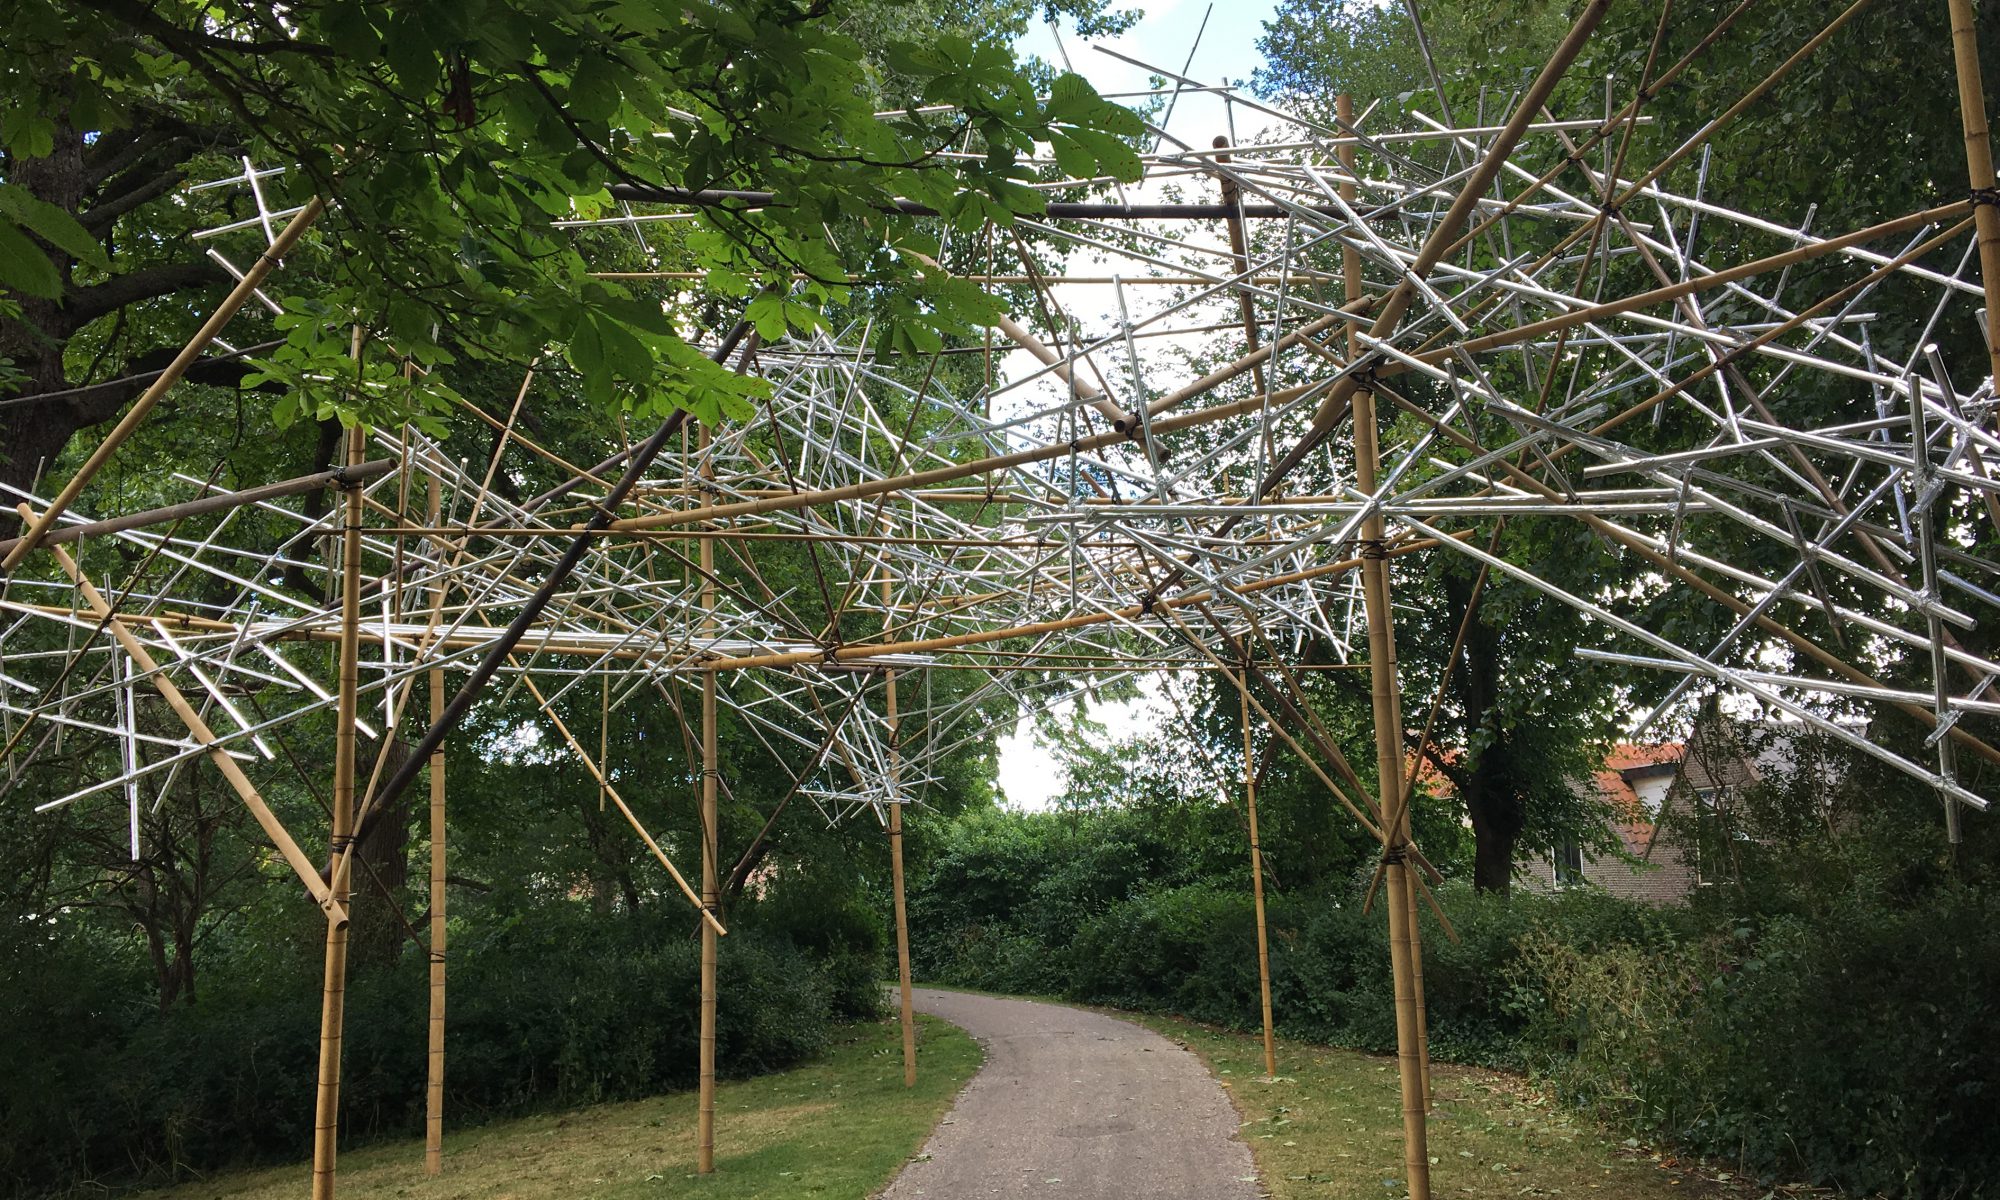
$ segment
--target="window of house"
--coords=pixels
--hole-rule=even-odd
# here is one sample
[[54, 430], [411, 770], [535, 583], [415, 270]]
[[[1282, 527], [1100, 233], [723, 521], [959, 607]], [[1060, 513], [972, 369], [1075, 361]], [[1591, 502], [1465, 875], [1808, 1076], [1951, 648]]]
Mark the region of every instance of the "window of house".
[[1557, 887], [1575, 886], [1583, 882], [1583, 868], [1580, 844], [1572, 838], [1557, 845], [1554, 855], [1554, 882]]

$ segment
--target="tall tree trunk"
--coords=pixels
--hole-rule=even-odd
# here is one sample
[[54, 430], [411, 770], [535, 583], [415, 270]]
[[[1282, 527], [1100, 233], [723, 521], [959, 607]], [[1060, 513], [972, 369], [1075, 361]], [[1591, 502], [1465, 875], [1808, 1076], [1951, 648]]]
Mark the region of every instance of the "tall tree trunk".
[[[1446, 772], [1464, 799], [1475, 835], [1474, 885], [1477, 890], [1509, 895], [1517, 844], [1526, 822], [1526, 802], [1514, 764], [1514, 748], [1505, 729], [1495, 729], [1477, 756]], [[1454, 695], [1473, 728], [1481, 727], [1498, 704], [1502, 682], [1498, 675], [1501, 652], [1499, 631], [1475, 616], [1467, 630], [1463, 655], [1452, 675]], [[1447, 616], [1454, 630], [1462, 625], [1474, 602], [1473, 578], [1448, 571], [1443, 579]]]
[[[22, 375], [11, 388], [0, 389], [0, 397], [25, 396], [67, 388], [63, 351], [72, 329], [62, 300], [15, 296], [21, 312], [17, 318], [0, 320], [0, 359], [11, 359], [12, 369]], [[0, 482], [25, 490], [57, 458], [84, 416], [67, 400], [0, 405]], [[36, 198], [75, 214], [81, 206], [85, 188], [84, 143], [62, 115], [57, 118], [53, 151], [44, 157], [17, 160], [11, 167], [8, 182]], [[49, 255], [66, 286], [73, 266], [68, 256], [54, 250]]]
[[1510, 895], [1517, 844], [1522, 825], [1520, 806], [1495, 801], [1482, 784], [1475, 784], [1466, 797], [1475, 838], [1473, 883], [1476, 890], [1504, 895]]
[[[358, 858], [352, 921], [349, 939], [349, 960], [354, 965], [386, 966], [393, 963], [401, 952], [405, 933], [405, 920], [400, 911], [405, 904], [409, 869], [409, 848], [413, 808], [408, 790], [388, 808], [372, 815], [355, 847]], [[389, 739], [378, 752], [389, 757], [381, 772], [383, 778], [393, 773], [408, 755], [409, 746], [398, 739]], [[380, 891], [364, 875], [380, 881]]]

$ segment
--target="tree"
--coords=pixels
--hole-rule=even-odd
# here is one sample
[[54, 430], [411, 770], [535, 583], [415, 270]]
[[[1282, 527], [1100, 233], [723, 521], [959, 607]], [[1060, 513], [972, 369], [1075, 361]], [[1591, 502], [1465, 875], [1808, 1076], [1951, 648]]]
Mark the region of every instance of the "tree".
[[[1461, 559], [1396, 575], [1410, 628], [1398, 631], [1409, 697], [1429, 698], [1458, 629], [1466, 630], [1466, 653], [1449, 676], [1432, 763], [1466, 805], [1478, 842], [1475, 878], [1481, 888], [1504, 889], [1516, 855], [1571, 835], [1604, 837], [1603, 822], [1566, 782], [1583, 776], [1620, 717], [1649, 707], [1669, 681], [1574, 661], [1567, 652], [1589, 632], [1570, 610], [1515, 585], [1473, 585], [1474, 568]], [[1706, 200], [1782, 223], [1842, 231], [1911, 212], [1954, 192], [1964, 169], [1944, 4], [1863, 12], [1713, 139], [1713, 159], [1689, 155], [1662, 183], [1692, 193], [1699, 175]], [[1568, 24], [1571, 5], [1531, 0], [1493, 6], [1456, 1], [1381, 7], [1342, 0], [1289, 0], [1266, 27], [1260, 87], [1329, 120], [1334, 92], [1354, 91], [1358, 107], [1381, 101], [1369, 129], [1393, 128], [1412, 107], [1440, 117], [1496, 116], [1497, 94], [1540, 66], [1540, 49]], [[1723, 21], [1731, 26], [1675, 84], [1648, 89], [1643, 110], [1653, 123], [1635, 130], [1624, 160], [1628, 179], [1657, 161], [1762, 82], [1782, 57], [1818, 33], [1835, 14], [1820, 6], [1790, 2], [1739, 9], [1726, 3], [1673, 7], [1614, 7], [1551, 105], [1563, 116], [1602, 112], [1604, 78], [1620, 104], [1641, 87], [1641, 71], [1677, 61]], [[1574, 594], [1617, 609], [1687, 645], [1711, 645], [1724, 631], [1711, 608], [1581, 531], [1517, 522], [1491, 533], [1493, 550]], [[1798, 371], [1781, 381], [1767, 360], [1739, 362], [1702, 393], [1722, 387], [1737, 405], [1766, 404], [1779, 420], [1820, 424], [1875, 415], [1866, 387]], [[1895, 281], [1871, 294], [1870, 310], [1894, 315], [1874, 327], [1876, 352], [1891, 362], [1909, 357], [1908, 330], [1923, 329], [1935, 299]], [[1795, 558], [1791, 548], [1716, 521], [1702, 533], [1711, 553], [1777, 578]], [[1713, 263], [1740, 260], [1775, 248], [1769, 236], [1719, 218], [1702, 224], [1697, 252]], [[1784, 303], [1797, 309], [1852, 279], [1852, 267], [1828, 259], [1786, 277]], [[1560, 166], [1557, 186], [1587, 195], [1602, 188], [1588, 159], [1559, 162], [1553, 146], [1535, 143], [1516, 154], [1532, 172]], [[1985, 361], [1969, 305], [1934, 328], [1951, 361]], [[1489, 365], [1493, 383], [1527, 407], [1546, 404], [1551, 382], [1498, 359]], [[1989, 544], [1995, 532], [1963, 493], [1943, 505], [1958, 545]], [[1660, 413], [1658, 445], [1677, 448], [1707, 426], [1677, 404]], [[1742, 478], [1754, 509], [1757, 483], [1785, 484], [1771, 468], [1747, 458], [1721, 468]], [[1832, 647], [1843, 637], [1814, 611], [1784, 618], [1805, 635]], [[1729, 649], [1739, 662], [1790, 651], [1754, 630]], [[1592, 268], [1635, 289], [1655, 282], [1630, 258]], [[1723, 297], [1703, 302], [1716, 324], [1755, 319], [1741, 301]], [[1886, 677], [1924, 677], [1925, 664], [1909, 656], [1877, 665]], [[1568, 357], [1585, 379], [1605, 349], [1575, 348]], [[1867, 603], [1837, 579], [1830, 584], [1836, 603]], [[2000, 29], [1986, 21], [1981, 41], [2000, 52]], [[1475, 245], [1472, 266], [1497, 267], [1500, 260]], [[1513, 251], [1532, 250], [1532, 231], [1516, 232]]]
[[[583, 10], [545, 0], [422, 6], [331, 0], [289, 5], [27, 1], [10, 15], [10, 56], [0, 71], [0, 369], [0, 482], [21, 486], [51, 467], [74, 432], [113, 417], [181, 341], [224, 276], [185, 237], [216, 214], [175, 189], [242, 157], [291, 172], [265, 185], [277, 201], [317, 194], [333, 203], [309, 253], [312, 297], [292, 297], [258, 365], [218, 358], [198, 365], [196, 381], [282, 384], [279, 418], [434, 418], [451, 396], [447, 366], [470, 359], [526, 362], [559, 345], [595, 404], [650, 415], [685, 407], [707, 421], [743, 413], [756, 388], [697, 354], [659, 299], [591, 275], [576, 240], [549, 222], [604, 211], [610, 183], [777, 191], [783, 206], [712, 208], [681, 245], [717, 293], [738, 299], [764, 335], [817, 325], [824, 307], [851, 299], [850, 270], [887, 290], [884, 344], [921, 349], [989, 314], [977, 290], [925, 271], [910, 253], [938, 248], [910, 222], [886, 219], [884, 203], [908, 195], [972, 226], [1040, 208], [1020, 155], [1052, 139], [1075, 161], [1126, 169], [1138, 121], [1068, 75], [1052, 81], [1046, 101], [997, 37], [1021, 11], [973, 35], [909, 29], [870, 52], [841, 26], [863, 9], [836, 1], [736, 0], [686, 7], [647, 3]], [[391, 347], [365, 367], [375, 388], [329, 387], [355, 326]], [[979, 159], [945, 157], [963, 144], [985, 151]], [[431, 370], [405, 384], [405, 361]], [[829, 222], [860, 234], [831, 241]], [[1105, 21], [1101, 2], [1073, 9]]]

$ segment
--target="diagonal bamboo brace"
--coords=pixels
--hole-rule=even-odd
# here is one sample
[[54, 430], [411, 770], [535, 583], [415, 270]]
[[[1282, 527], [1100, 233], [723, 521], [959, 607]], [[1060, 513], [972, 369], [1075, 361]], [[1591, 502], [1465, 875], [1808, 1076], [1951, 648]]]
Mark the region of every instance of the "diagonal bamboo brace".
[[[524, 674], [521, 678], [541, 709], [602, 790], [619, 809], [656, 858], [667, 871], [683, 895], [700, 911], [705, 924], [719, 934], [727, 932], [646, 829], [598, 765], [584, 749], [531, 678]], [[510, 656], [509, 662], [519, 663]]]
[[87, 484], [146, 417], [151, 409], [171, 389], [222, 331], [244, 303], [254, 294], [264, 279], [323, 212], [325, 202], [313, 196], [244, 275], [188, 343], [152, 383], [63, 488], [45, 512], [30, 521], [24, 533], [0, 561], [0, 572], [12, 571], [41, 540]]
[[[318, 869], [279, 820], [235, 761], [216, 744], [216, 736], [172, 681], [158, 669], [156, 661], [87, 578], [67, 551], [52, 545], [51, 552], [80, 591], [95, 617], [103, 622], [132, 661], [151, 678], [158, 691], [187, 728], [194, 741], [208, 749], [209, 756], [334, 925], [345, 925], [349, 919], [345, 907], [335, 902]], [[19, 506], [23, 516], [32, 520], [32, 511], [26, 504]]]

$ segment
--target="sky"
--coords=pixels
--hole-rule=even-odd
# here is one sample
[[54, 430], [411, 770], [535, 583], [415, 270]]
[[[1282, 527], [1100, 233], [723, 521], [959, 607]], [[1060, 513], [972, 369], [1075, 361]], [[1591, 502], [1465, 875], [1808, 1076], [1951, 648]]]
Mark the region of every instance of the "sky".
[[[1096, 43], [1207, 84], [1246, 81], [1263, 62], [1256, 44], [1276, 0], [1233, 0], [1212, 6], [1205, 0], [1161, 0], [1143, 6], [1144, 15], [1127, 33], [1093, 43], [1076, 37], [1072, 29], [1056, 34], [1044, 26], [1030, 30], [1016, 45], [1021, 55], [1035, 55], [1084, 75], [1103, 94], [1147, 88], [1148, 72], [1093, 49]], [[1064, 773], [1055, 755], [1036, 737], [1032, 722], [1024, 719], [1013, 733], [999, 740], [999, 787], [1003, 804], [1014, 809], [1048, 809], [1061, 791]], [[1092, 705], [1091, 714], [1113, 742], [1125, 740], [1172, 717], [1171, 706], [1154, 688], [1142, 683], [1142, 698], [1128, 703]], [[1195, 93], [1179, 97], [1165, 128], [1184, 141], [1205, 147], [1216, 134], [1228, 132], [1219, 102]], [[1057, 711], [1059, 727], [1067, 723], [1068, 705]], [[1032, 370], [1032, 360], [1020, 365]]]

